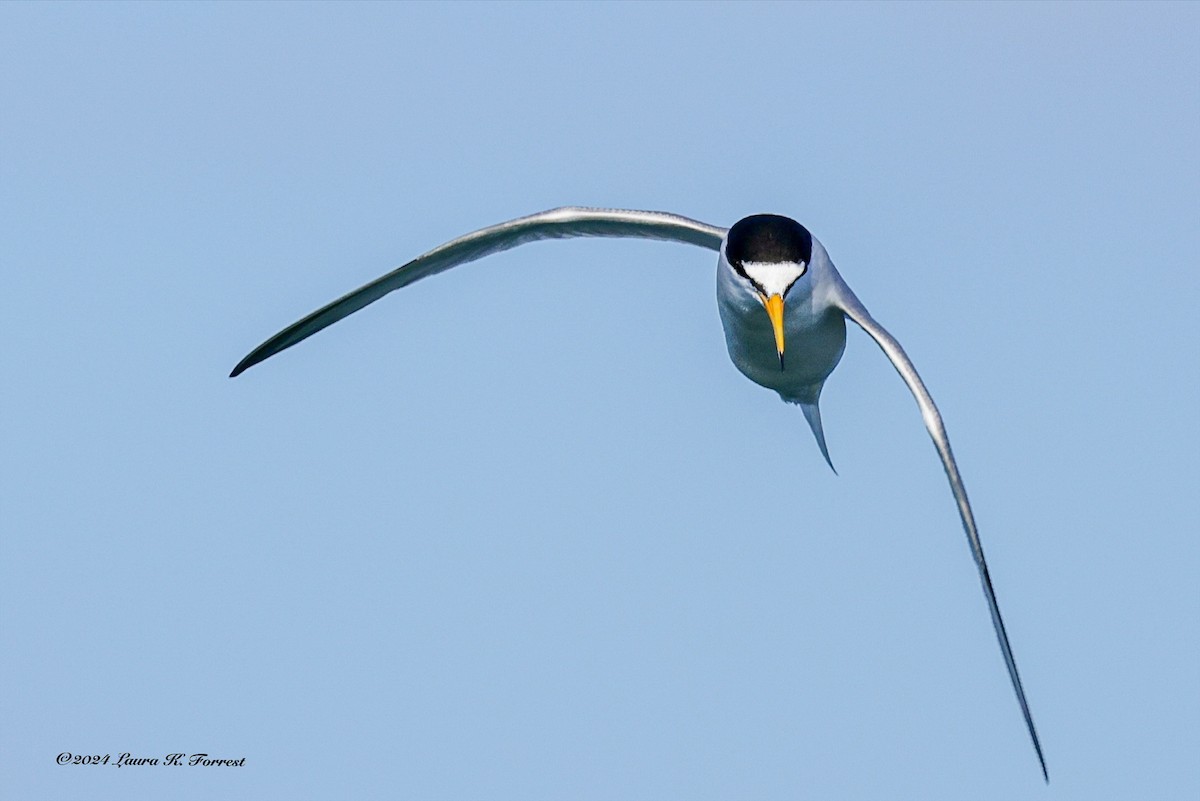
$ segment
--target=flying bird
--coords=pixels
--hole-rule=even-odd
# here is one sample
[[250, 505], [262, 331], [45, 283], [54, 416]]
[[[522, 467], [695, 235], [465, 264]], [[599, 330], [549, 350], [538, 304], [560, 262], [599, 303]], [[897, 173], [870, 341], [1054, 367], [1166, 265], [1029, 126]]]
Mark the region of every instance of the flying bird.
[[999, 645], [1045, 780], [1049, 775], [987, 567], [973, 514], [939, 411], [903, 347], [868, 312], [837, 271], [824, 247], [803, 225], [787, 217], [767, 214], [748, 216], [727, 229], [666, 212], [563, 207], [508, 221], [461, 236], [436, 248], [306, 316], [256, 347], [232, 371], [231, 378], [399, 288], [461, 264], [538, 240], [580, 237], [616, 237], [658, 239], [706, 248], [717, 252], [717, 301], [729, 354], [735, 366], [753, 382], [777, 392], [784, 401], [799, 405], [828, 464], [832, 468], [819, 411], [819, 399], [824, 383], [842, 357], [846, 340], [846, 318], [857, 324], [878, 344], [912, 392], [947, 475], [980, 577]]

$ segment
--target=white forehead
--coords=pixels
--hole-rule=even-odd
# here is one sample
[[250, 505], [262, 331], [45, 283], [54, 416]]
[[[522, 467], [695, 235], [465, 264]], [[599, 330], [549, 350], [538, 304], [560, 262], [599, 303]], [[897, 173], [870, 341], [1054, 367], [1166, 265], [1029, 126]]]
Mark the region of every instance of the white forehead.
[[802, 262], [744, 262], [742, 268], [749, 277], [766, 291], [768, 295], [778, 294], [782, 295], [792, 283], [798, 279], [805, 272], [807, 265]]

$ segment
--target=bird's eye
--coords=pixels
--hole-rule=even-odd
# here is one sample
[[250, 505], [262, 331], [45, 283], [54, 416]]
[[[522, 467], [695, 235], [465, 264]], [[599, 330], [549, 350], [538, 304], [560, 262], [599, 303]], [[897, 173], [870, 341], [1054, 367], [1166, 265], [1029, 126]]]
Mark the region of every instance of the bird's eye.
[[737, 275], [752, 286], [754, 289], [765, 297], [766, 293], [765, 289], [759, 281], [749, 275], [740, 261], [729, 260], [730, 265]]

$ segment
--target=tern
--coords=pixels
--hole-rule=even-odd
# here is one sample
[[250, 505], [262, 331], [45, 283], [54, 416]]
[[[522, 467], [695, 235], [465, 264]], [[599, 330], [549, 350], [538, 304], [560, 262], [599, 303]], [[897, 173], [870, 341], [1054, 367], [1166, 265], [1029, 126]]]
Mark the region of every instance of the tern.
[[783, 400], [800, 406], [828, 465], [832, 468], [818, 407], [821, 389], [843, 354], [846, 340], [846, 318], [854, 322], [877, 343], [913, 394], [946, 473], [979, 574], [999, 645], [1045, 780], [1049, 781], [1046, 765], [989, 574], [972, 510], [938, 409], [901, 344], [871, 316], [835, 268], [825, 248], [803, 225], [787, 217], [768, 214], [748, 216], [727, 229], [666, 212], [572, 207], [563, 207], [507, 221], [451, 240], [321, 308], [279, 332], [248, 354], [232, 371], [231, 378], [401, 287], [456, 266], [537, 240], [579, 237], [646, 238], [687, 244], [717, 251], [717, 301], [729, 353], [734, 365], [753, 382], [777, 392]]

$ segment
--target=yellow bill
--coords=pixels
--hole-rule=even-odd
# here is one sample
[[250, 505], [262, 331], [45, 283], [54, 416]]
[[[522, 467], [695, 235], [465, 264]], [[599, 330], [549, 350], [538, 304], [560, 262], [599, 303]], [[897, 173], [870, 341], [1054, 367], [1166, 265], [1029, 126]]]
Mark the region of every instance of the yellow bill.
[[783, 297], [779, 294], [774, 294], [763, 301], [773, 328], [781, 370], [784, 370], [784, 324], [783, 320], [784, 304]]

